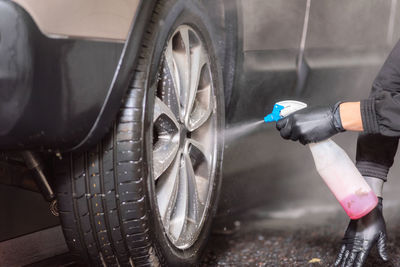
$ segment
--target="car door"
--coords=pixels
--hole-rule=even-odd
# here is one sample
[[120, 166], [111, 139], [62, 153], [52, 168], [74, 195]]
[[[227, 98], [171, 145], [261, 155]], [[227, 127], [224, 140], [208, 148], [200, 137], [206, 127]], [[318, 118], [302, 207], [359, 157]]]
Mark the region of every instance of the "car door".
[[308, 27], [305, 45], [304, 58], [310, 69], [305, 86], [300, 89], [300, 95], [311, 104], [331, 104], [339, 100], [359, 100], [368, 96], [372, 82], [389, 51], [393, 43], [394, 1], [368, 0], [355, 0], [349, 1], [345, 0], [323, 1], [311, 0]]
[[306, 8], [307, 0], [238, 0], [239, 32], [238, 38], [239, 52], [237, 59], [236, 80], [233, 92], [231, 104], [227, 114], [228, 122], [233, 123], [245, 120], [252, 120], [260, 118], [272, 108], [274, 101], [284, 99], [292, 94], [296, 81], [296, 58], [298, 54], [302, 33]]
[[[252, 134], [246, 126], [249, 121], [261, 120], [266, 114], [271, 112], [273, 106], [276, 101], [293, 98], [297, 77], [297, 68], [296, 59], [298, 58], [308, 0], [238, 0], [238, 53], [236, 62], [237, 66], [235, 71], [236, 79], [233, 89], [233, 94], [226, 114], [227, 118], [227, 128], [225, 132], [225, 146], [223, 172], [224, 177], [222, 187], [219, 215], [223, 216], [242, 208], [244, 204], [249, 207], [261, 203], [266, 203], [272, 201], [265, 192], [266, 187], [260, 186], [265, 180], [281, 174], [275, 167], [285, 165], [279, 164], [288, 158], [288, 153], [282, 153], [282, 145], [286, 143], [280, 137], [273, 124], [257, 127], [261, 132], [256, 135]], [[242, 129], [240, 125], [245, 125]], [[245, 204], [242, 199], [246, 199]]]

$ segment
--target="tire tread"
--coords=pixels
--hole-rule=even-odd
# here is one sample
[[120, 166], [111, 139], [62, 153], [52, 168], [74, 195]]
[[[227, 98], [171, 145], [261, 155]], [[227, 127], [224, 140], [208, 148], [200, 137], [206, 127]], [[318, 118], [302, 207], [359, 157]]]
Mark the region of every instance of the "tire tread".
[[[155, 11], [144, 37], [137, 67], [133, 70], [134, 76], [127, 93], [119, 114], [117, 122], [101, 143], [89, 151], [77, 154], [72, 153], [57, 163], [58, 177], [57, 195], [60, 203], [60, 216], [67, 245], [73, 254], [81, 256], [84, 260], [92, 265], [101, 266], [105, 264], [109, 266], [131, 266], [131, 261], [137, 266], [149, 266], [151, 262], [149, 255], [149, 250], [152, 246], [149, 235], [147, 208], [146, 198], [144, 194], [145, 180], [143, 176], [143, 128], [142, 124], [144, 92], [149, 50], [148, 42], [152, 39], [154, 25], [158, 15]], [[156, 11], [161, 4], [157, 3]], [[66, 164], [71, 169], [65, 169]]]

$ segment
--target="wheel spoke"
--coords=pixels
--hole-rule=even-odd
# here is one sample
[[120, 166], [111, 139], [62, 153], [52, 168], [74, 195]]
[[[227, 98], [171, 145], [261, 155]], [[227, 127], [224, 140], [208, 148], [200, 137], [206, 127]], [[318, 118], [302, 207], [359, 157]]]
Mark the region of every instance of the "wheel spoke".
[[185, 50], [184, 55], [183, 57], [183, 53], [179, 54], [182, 57], [178, 57], [180, 58], [182, 62], [182, 63], [178, 65], [182, 67], [179, 70], [183, 86], [183, 90], [181, 92], [181, 96], [182, 114], [182, 118], [185, 118], [185, 113], [187, 110], [188, 101], [190, 90], [190, 69], [191, 63], [190, 48], [189, 31], [187, 27], [184, 27], [179, 30]]
[[155, 100], [154, 108], [153, 123], [162, 115], [164, 114], [165, 115], [172, 121], [177, 129], [179, 129], [179, 124], [173, 112], [172, 111], [160, 98], [156, 97]]
[[186, 107], [187, 97], [189, 86], [189, 74], [190, 58], [189, 35], [187, 27], [183, 27], [174, 33], [171, 39], [168, 44], [167, 49], [165, 53], [167, 64], [170, 69], [173, 78], [177, 96], [178, 96], [178, 101], [180, 105], [180, 115], [183, 121]]
[[189, 153], [195, 153], [193, 150], [193, 148], [195, 148], [197, 153], [200, 152], [200, 154], [199, 155], [195, 155], [198, 157], [197, 162], [199, 159], [204, 160], [208, 163], [210, 161], [210, 157], [211, 155], [207, 152], [205, 147], [201, 143], [194, 139], [190, 138], [189, 138], [185, 141], [187, 142], [186, 146]]
[[201, 205], [204, 205], [208, 194], [209, 182], [208, 178], [210, 174], [211, 169], [210, 171], [211, 154], [206, 152], [205, 147], [200, 143], [193, 139], [188, 139], [187, 144], [185, 150], [190, 157], [194, 178], [196, 189], [196, 197], [199, 201]]
[[154, 112], [154, 128], [155, 142], [153, 145], [153, 166], [154, 178], [158, 179], [163, 172], [166, 171], [174, 159], [176, 155], [179, 148], [179, 125], [174, 115], [170, 109], [157, 97], [155, 101]]
[[[197, 90], [196, 94], [190, 114], [186, 123], [187, 128], [191, 131], [194, 131], [203, 125], [211, 115], [213, 111], [213, 105], [212, 92], [211, 85], [209, 84], [204, 86], [201, 90]], [[208, 74], [203, 74], [206, 75]]]
[[202, 46], [193, 32], [190, 32], [189, 37], [191, 44], [191, 58], [190, 65], [191, 63], [190, 72], [190, 87], [187, 102], [185, 114], [185, 123], [188, 124], [193, 108], [199, 87], [199, 83], [203, 73], [205, 64], [208, 62], [208, 57], [206, 52], [203, 46]]
[[176, 241], [181, 235], [185, 231], [183, 231], [187, 221], [189, 196], [188, 193], [188, 176], [186, 168], [186, 163], [183, 156], [180, 161], [179, 184], [177, 198], [175, 208], [170, 221], [169, 227], [169, 231]]
[[[165, 56], [164, 58], [160, 72], [157, 86], [161, 93], [159, 97], [171, 110], [174, 114], [176, 118], [180, 118], [180, 110], [179, 95], [177, 90], [177, 86], [174, 77], [172, 73], [174, 65], [173, 61], [167, 62]], [[172, 67], [168, 66], [172, 64]]]
[[175, 157], [176, 154], [179, 148], [179, 144], [170, 140], [166, 139], [167, 140], [159, 139], [153, 151], [153, 159], [154, 163], [153, 167], [154, 177], [156, 181], [161, 175], [170, 165]]
[[174, 89], [174, 91], [176, 98], [178, 108], [179, 116], [181, 116], [181, 110], [180, 92], [182, 91], [181, 86], [180, 74], [178, 70], [177, 64], [175, 60], [174, 55], [172, 41], [170, 41], [167, 46], [165, 53], [165, 61], [171, 77]]
[[209, 181], [206, 177], [200, 176], [196, 176], [196, 183], [198, 194], [198, 198], [201, 204], [202, 205], [204, 206], [205, 205], [208, 193], [209, 185]]
[[183, 154], [186, 164], [186, 170], [188, 175], [189, 197], [188, 221], [188, 222], [193, 224], [197, 226], [201, 219], [201, 212], [203, 211], [204, 207], [204, 202], [202, 203], [199, 198], [199, 195], [197, 183], [197, 178], [194, 171], [192, 161], [189, 155], [189, 151], [185, 151]]
[[165, 225], [169, 224], [170, 217], [176, 202], [177, 195], [179, 183], [179, 172], [181, 156], [179, 152], [178, 155], [174, 162], [168, 170], [159, 181], [156, 188], [157, 201], [161, 218]]
[[[212, 130], [216, 128], [215, 124], [215, 120], [214, 116], [211, 116], [206, 122], [201, 125], [201, 126], [191, 133], [191, 138], [201, 144], [205, 153], [207, 153], [211, 155], [214, 145], [216, 141], [215, 132]], [[223, 133], [219, 133], [217, 134], [221, 134]]]

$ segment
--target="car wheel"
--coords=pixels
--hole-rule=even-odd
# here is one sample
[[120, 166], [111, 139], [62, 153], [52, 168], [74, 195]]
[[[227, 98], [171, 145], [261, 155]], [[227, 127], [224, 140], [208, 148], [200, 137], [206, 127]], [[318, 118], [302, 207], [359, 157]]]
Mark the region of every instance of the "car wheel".
[[214, 28], [199, 1], [171, 1], [158, 2], [142, 45], [139, 63], [134, 73], [134, 77], [118, 117], [111, 132], [97, 146], [86, 152], [63, 155], [56, 168], [58, 187], [57, 192], [61, 221], [66, 241], [72, 253], [78, 255], [92, 265], [117, 266], [167, 265], [172, 266], [185, 266], [197, 264], [208, 237], [212, 218], [216, 210], [220, 184], [220, 174], [223, 147], [224, 107], [222, 76], [217, 57]]

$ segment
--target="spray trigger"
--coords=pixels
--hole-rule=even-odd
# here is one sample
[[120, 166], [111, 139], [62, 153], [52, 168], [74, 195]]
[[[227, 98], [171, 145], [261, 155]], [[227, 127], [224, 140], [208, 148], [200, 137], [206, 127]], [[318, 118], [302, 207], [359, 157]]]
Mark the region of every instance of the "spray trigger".
[[283, 108], [285, 107], [278, 104], [275, 104], [273, 109], [271, 113], [264, 117], [264, 121], [267, 123], [275, 121], [277, 121], [282, 118], [280, 114], [281, 110], [285, 109]]
[[264, 121], [267, 123], [280, 120], [281, 119], [289, 115], [290, 114], [299, 110], [307, 107], [307, 104], [306, 104], [302, 102], [291, 100], [287, 100], [285, 101], [281, 101], [276, 103], [271, 113], [264, 117]]

